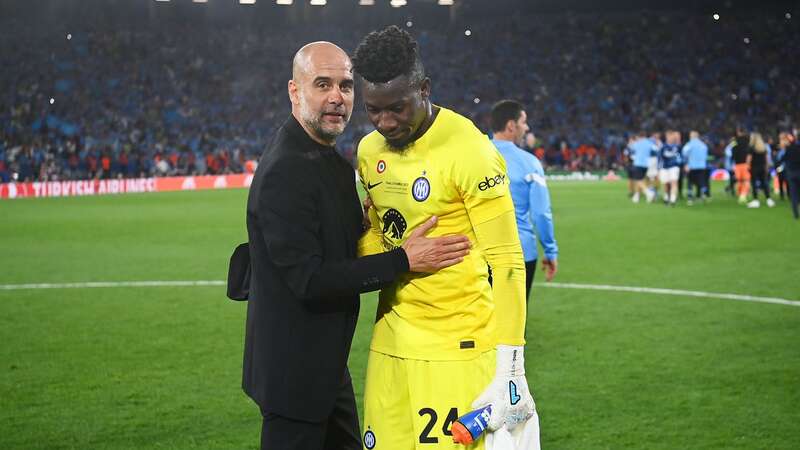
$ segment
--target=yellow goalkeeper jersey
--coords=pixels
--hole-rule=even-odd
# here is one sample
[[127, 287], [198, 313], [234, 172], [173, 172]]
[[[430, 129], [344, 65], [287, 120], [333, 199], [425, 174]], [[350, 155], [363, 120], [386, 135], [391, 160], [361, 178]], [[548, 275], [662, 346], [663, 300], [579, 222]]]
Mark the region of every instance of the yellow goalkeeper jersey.
[[[479, 131], [470, 120], [442, 107], [428, 131], [402, 151], [390, 148], [377, 130], [363, 138], [358, 147], [358, 169], [361, 181], [375, 206], [370, 210], [372, 229], [361, 239], [359, 251], [361, 256], [389, 250], [402, 245], [413, 230], [435, 214], [439, 222], [428, 236], [466, 235], [474, 247], [464, 261], [433, 274], [409, 273], [381, 292], [371, 346], [371, 350], [403, 358], [431, 360], [467, 360], [495, 347], [497, 340], [495, 309], [485, 253], [477, 241], [474, 226], [509, 212], [513, 223], [513, 208], [504, 160], [488, 138]], [[522, 259], [514, 224], [508, 231], [514, 234], [521, 265]], [[524, 291], [524, 264], [521, 284]]]

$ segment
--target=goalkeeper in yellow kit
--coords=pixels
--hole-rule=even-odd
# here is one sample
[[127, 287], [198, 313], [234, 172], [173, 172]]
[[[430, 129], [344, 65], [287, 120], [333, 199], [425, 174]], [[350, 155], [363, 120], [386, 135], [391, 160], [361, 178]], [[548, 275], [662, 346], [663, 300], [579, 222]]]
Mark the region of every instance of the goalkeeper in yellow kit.
[[[524, 374], [525, 270], [504, 161], [490, 141], [466, 118], [450, 110], [433, 105], [430, 100], [431, 80], [426, 77], [415, 40], [406, 32], [394, 26], [367, 35], [358, 47], [353, 58], [354, 70], [362, 79], [362, 93], [367, 115], [377, 129], [362, 140], [357, 151], [359, 176], [374, 205], [369, 210], [371, 228], [360, 242], [360, 257], [400, 246], [412, 230], [434, 215], [439, 221], [431, 235], [465, 234], [473, 243], [473, 250], [462, 262], [434, 274], [408, 274], [381, 292], [368, 362], [364, 401], [364, 448], [394, 450], [462, 448], [452, 442], [450, 428], [454, 420], [478, 406], [493, 405], [488, 428], [513, 427], [532, 416], [535, 408]], [[483, 438], [468, 448], [484, 449]], [[489, 265], [493, 281], [490, 286]]]

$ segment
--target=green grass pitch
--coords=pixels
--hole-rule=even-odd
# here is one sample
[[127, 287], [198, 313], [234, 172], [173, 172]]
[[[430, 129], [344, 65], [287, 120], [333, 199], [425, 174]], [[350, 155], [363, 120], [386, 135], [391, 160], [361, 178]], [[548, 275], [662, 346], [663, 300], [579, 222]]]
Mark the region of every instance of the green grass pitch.
[[[540, 272], [528, 312], [527, 374], [540, 411], [543, 449], [800, 449], [800, 307], [666, 295], [545, 288]], [[260, 413], [239, 389], [246, 305], [226, 300], [222, 286], [23, 290], [0, 290], [0, 449], [257, 449]], [[625, 183], [555, 182], [550, 184], [561, 254], [557, 282], [625, 285], [734, 293], [800, 300], [800, 223], [793, 220], [785, 202], [772, 209], [747, 210], [725, 196], [717, 183], [713, 203], [672, 209], [659, 204], [633, 204], [627, 200]], [[230, 251], [245, 238], [245, 190], [98, 197], [0, 201], [0, 284], [150, 280], [224, 280]], [[350, 365], [360, 403], [375, 295], [362, 296], [362, 315], [354, 342]]]

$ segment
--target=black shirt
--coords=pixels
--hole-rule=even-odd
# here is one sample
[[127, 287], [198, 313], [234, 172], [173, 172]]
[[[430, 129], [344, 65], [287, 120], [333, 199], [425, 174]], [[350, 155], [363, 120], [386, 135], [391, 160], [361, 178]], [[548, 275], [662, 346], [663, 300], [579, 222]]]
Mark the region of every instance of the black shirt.
[[785, 169], [793, 176], [800, 176], [800, 144], [795, 143], [787, 147], [785, 155], [783, 159], [785, 165]]
[[751, 151], [749, 144], [749, 136], [739, 136], [735, 138], [735, 144], [732, 150], [732, 157], [735, 164], [743, 164], [747, 162], [747, 156]]

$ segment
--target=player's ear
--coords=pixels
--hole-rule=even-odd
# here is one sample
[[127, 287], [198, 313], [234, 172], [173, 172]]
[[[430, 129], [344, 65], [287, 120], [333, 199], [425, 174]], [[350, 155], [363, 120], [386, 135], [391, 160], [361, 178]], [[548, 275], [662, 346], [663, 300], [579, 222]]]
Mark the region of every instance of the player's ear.
[[511, 120], [511, 119], [506, 122], [505, 131], [506, 132], [513, 132], [514, 130], [516, 120]]
[[299, 88], [296, 82], [292, 79], [289, 79], [287, 88], [289, 97], [292, 104], [297, 105], [300, 103], [298, 90]]
[[430, 97], [431, 87], [431, 81], [429, 77], [426, 77], [421, 81], [420, 86], [420, 91], [421, 97], [425, 100], [426, 100]]

